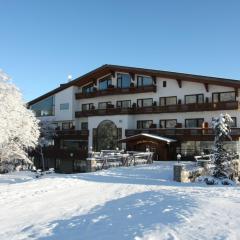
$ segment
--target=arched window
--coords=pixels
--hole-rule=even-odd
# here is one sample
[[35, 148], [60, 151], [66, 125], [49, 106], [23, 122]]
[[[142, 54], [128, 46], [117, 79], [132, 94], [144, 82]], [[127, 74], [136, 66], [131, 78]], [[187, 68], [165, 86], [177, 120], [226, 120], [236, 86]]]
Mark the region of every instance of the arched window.
[[98, 151], [110, 149], [114, 149], [119, 146], [118, 141], [122, 135], [122, 129], [117, 127], [112, 121], [108, 120], [105, 120], [101, 122], [95, 130], [94, 128], [93, 136], [94, 148]]

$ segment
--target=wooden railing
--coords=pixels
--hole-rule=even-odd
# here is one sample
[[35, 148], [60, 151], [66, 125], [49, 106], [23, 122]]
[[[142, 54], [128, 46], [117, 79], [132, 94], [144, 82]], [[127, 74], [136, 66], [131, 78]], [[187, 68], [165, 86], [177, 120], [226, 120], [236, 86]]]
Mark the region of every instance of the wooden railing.
[[156, 92], [156, 86], [154, 85], [150, 85], [148, 86], [139, 87], [121, 88], [109, 88], [105, 90], [98, 90], [88, 93], [76, 93], [75, 95], [76, 99], [92, 98], [101, 96], [112, 95], [133, 94], [137, 93], [152, 92]]
[[70, 129], [66, 130], [56, 130], [56, 134], [60, 136], [67, 135], [74, 135], [83, 136], [87, 136], [89, 135], [89, 131], [87, 130], [79, 130]]
[[[212, 128], [150, 128], [148, 129], [131, 129], [125, 130], [125, 133], [126, 137], [127, 137], [142, 133], [154, 134], [155, 135], [164, 136], [173, 137], [178, 139], [178, 137], [184, 137], [186, 138], [190, 136], [197, 139], [200, 136], [214, 136], [214, 133]], [[240, 135], [240, 128], [231, 128], [231, 134], [229, 135], [239, 137]]]
[[184, 112], [206, 111], [223, 110], [231, 110], [238, 109], [240, 104], [236, 101], [232, 101], [230, 102], [206, 103], [196, 104], [181, 104], [165, 106], [154, 106], [146, 107], [124, 108], [117, 108], [97, 109], [93, 109], [85, 111], [79, 111], [75, 112], [75, 116], [76, 118], [81, 117], [93, 116], [110, 115], [133, 114], [137, 114], [158, 113], [163, 113]]

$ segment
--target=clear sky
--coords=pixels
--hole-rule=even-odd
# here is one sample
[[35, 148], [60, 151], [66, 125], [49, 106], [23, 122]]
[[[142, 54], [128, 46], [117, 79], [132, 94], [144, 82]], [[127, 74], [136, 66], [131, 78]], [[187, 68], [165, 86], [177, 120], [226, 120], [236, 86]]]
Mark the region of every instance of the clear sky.
[[104, 64], [116, 64], [206, 75], [240, 79], [240, 0], [91, 0], [0, 0], [0, 67], [12, 77], [14, 82], [20, 87], [26, 100], [30, 100], [54, 88], [67, 81], [67, 76], [71, 74], [75, 78]]

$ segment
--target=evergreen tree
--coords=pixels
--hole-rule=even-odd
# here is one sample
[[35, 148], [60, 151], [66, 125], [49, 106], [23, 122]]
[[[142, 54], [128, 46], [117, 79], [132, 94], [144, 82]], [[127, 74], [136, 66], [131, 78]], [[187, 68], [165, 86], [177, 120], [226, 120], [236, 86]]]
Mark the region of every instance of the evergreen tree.
[[230, 179], [232, 176], [233, 172], [231, 166], [231, 161], [234, 157], [224, 149], [223, 144], [224, 146], [223, 141], [227, 139], [232, 140], [230, 134], [231, 130], [230, 127], [230, 123], [234, 121], [231, 118], [228, 114], [220, 114], [219, 118], [214, 118], [212, 122], [215, 135], [213, 150], [213, 154], [212, 159], [214, 163], [214, 167], [212, 173], [213, 177], [221, 180], [226, 179]]

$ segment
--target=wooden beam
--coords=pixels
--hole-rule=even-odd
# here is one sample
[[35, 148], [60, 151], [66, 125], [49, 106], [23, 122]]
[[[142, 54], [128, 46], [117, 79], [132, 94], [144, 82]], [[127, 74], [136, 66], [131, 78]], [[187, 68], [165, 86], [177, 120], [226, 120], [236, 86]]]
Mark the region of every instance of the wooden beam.
[[238, 88], [235, 88], [236, 97], [240, 96], [239, 95], [238, 92]]
[[208, 93], [209, 91], [209, 84], [208, 83], [204, 83], [205, 88]]
[[182, 88], [182, 80], [180, 79], [176, 79], [178, 84], [179, 88]]

